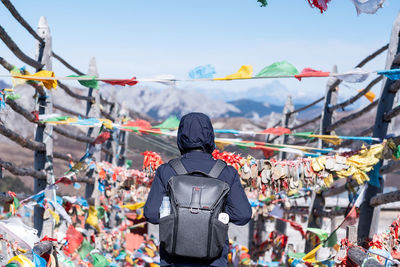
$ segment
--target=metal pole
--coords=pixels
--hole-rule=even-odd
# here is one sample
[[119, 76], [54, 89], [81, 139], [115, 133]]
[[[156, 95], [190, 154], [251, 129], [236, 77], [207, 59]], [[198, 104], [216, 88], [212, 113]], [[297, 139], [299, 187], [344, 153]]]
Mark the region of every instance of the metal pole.
[[[380, 210], [379, 206], [375, 208], [370, 205], [370, 199], [376, 195], [383, 192], [384, 184], [384, 179], [379, 175], [379, 170], [383, 163], [382, 159], [369, 174], [370, 180], [365, 195], [364, 200], [360, 207], [360, 215], [358, 227], [358, 239], [359, 245], [368, 246], [368, 241], [377, 230], [379, 220], [378, 219]], [[395, 81], [385, 78], [384, 77], [381, 93], [377, 110], [373, 133], [373, 137], [377, 137], [383, 140], [387, 134], [390, 122], [384, 119], [386, 113], [391, 110], [392, 110], [397, 90], [390, 90]], [[394, 62], [394, 58], [399, 57], [400, 47], [399, 37], [400, 31], [400, 12], [396, 20], [393, 25], [386, 63], [385, 69], [392, 69], [399, 68], [400, 66], [399, 62]]]

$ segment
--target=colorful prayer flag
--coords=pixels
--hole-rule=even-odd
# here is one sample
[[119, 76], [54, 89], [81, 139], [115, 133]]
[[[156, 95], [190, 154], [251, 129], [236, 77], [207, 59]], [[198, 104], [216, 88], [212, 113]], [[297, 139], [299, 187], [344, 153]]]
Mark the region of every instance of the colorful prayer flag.
[[226, 76], [223, 78], [214, 78], [214, 80], [229, 80], [240, 79], [244, 79], [251, 78], [253, 74], [253, 67], [250, 65], [243, 65], [236, 73]]
[[270, 65], [263, 68], [255, 77], [261, 77], [276, 76], [280, 76], [295, 75], [299, 74], [298, 70], [291, 64], [286, 61], [282, 61], [280, 62], [276, 62]]
[[304, 68], [301, 72], [300, 74], [295, 75], [295, 79], [296, 77], [300, 82], [302, 78], [307, 77], [328, 77], [330, 76], [330, 72], [324, 72], [319, 70], [315, 70], [311, 68]]
[[96, 78], [95, 76], [83, 75], [70, 75], [66, 77], [70, 77], [85, 78], [93, 78], [90, 80], [78, 80], [78, 81], [81, 85], [86, 87], [89, 88], [98, 89], [98, 81], [94, 78]]
[[215, 73], [215, 69], [212, 65], [208, 64], [209, 65], [199, 66], [191, 70], [188, 74], [188, 76], [192, 79], [197, 79], [212, 78], [216, 72]]

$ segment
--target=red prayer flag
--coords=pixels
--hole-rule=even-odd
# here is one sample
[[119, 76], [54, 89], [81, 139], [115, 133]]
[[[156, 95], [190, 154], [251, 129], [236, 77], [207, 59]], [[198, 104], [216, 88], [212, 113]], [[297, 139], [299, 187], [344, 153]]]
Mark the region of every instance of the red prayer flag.
[[391, 252], [392, 257], [395, 259], [399, 260], [400, 258], [400, 251], [394, 250]]
[[315, 70], [311, 68], [304, 68], [301, 72], [300, 74], [294, 76], [300, 81], [301, 81], [301, 78], [306, 77], [329, 77], [330, 73], [331, 72], [324, 72], [319, 70]]
[[45, 241], [50, 241], [57, 242], [57, 239], [48, 237], [46, 234], [40, 241], [40, 242]]
[[82, 234], [78, 231], [71, 225], [70, 225], [66, 233], [66, 238], [68, 242], [66, 246], [64, 248], [64, 253], [69, 256], [71, 254], [80, 246], [83, 240], [83, 238]]
[[65, 177], [62, 177], [58, 179], [55, 183], [55, 184], [62, 183], [66, 185], [72, 184], [72, 182], [69, 178]]
[[125, 249], [128, 251], [132, 252], [138, 249], [143, 242], [144, 242], [144, 238], [143, 236], [138, 234], [129, 233], [125, 235]]
[[276, 127], [274, 128], [269, 128], [262, 131], [260, 132], [263, 133], [276, 135], [289, 134], [291, 133], [290, 129], [282, 127]]
[[13, 197], [16, 197], [16, 193], [12, 191], [9, 191], [7, 192], [8, 194], [9, 195]]
[[347, 226], [353, 225], [357, 223], [357, 220], [359, 216], [359, 214], [357, 212], [355, 204], [351, 209], [350, 211], [345, 218], [341, 226], [342, 229], [346, 229]]
[[130, 121], [129, 121], [120, 126], [125, 127], [137, 127], [146, 129], [150, 129], [152, 127], [150, 123], [149, 122], [145, 120], [142, 120], [138, 119], [140, 120]]
[[311, 7], [315, 7], [319, 9], [321, 13], [322, 13], [327, 10], [328, 4], [331, 0], [308, 0], [309, 3]]
[[283, 218], [277, 218], [279, 219], [286, 222], [290, 223], [291, 227], [296, 230], [300, 232], [303, 238], [305, 238], [306, 234], [303, 229], [301, 225], [293, 221], [288, 220]]
[[92, 143], [95, 144], [102, 144], [108, 140], [111, 136], [110, 132], [106, 131], [107, 132], [104, 132], [97, 136], [94, 142]]
[[142, 133], [153, 134], [157, 134], [161, 135], [162, 133], [161, 129], [140, 129], [138, 130]]
[[125, 86], [127, 85], [132, 86], [137, 84], [139, 82], [136, 79], [136, 77], [134, 77], [130, 79], [113, 80], [100, 80], [103, 82], [113, 85], [118, 85]]

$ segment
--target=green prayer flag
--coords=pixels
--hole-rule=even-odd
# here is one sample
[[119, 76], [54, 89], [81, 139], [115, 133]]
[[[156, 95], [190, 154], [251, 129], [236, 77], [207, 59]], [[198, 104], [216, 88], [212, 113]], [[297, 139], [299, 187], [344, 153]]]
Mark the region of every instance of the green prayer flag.
[[286, 61], [282, 61], [280, 62], [276, 62], [268, 66], [263, 68], [255, 77], [275, 76], [291, 75], [295, 75], [299, 74], [299, 71], [291, 64]]
[[267, 203], [265, 204], [269, 204], [272, 200], [272, 198], [271, 197], [267, 197], [264, 199], [260, 201]]
[[260, 7], [264, 7], [268, 5], [268, 4], [267, 0], [257, 0], [257, 2], [261, 4]]
[[44, 122], [50, 122], [63, 121], [69, 119], [67, 118], [71, 118], [68, 116], [61, 116], [57, 117], [49, 118], [43, 121]]
[[19, 267], [19, 265], [13, 262], [6, 264], [5, 267]]
[[126, 169], [129, 169], [132, 165], [132, 160], [127, 159], [126, 161], [125, 159], [125, 165]]
[[18, 199], [19, 198], [13, 197], [13, 201], [14, 207], [16, 210], [20, 207], [20, 203]]
[[22, 75], [21, 70], [17, 67], [15, 66], [14, 65], [10, 71], [11, 72], [13, 72], [18, 75]]
[[97, 209], [97, 217], [100, 219], [104, 218], [105, 214], [105, 210], [104, 207], [100, 206], [98, 206]]
[[120, 128], [122, 129], [126, 129], [131, 130], [135, 132], [139, 132], [139, 127], [135, 126], [124, 126]]
[[311, 232], [317, 235], [321, 241], [323, 241], [327, 239], [329, 235], [327, 232], [321, 229], [317, 228], [307, 228], [307, 231]]
[[300, 133], [293, 133], [289, 134], [289, 135], [298, 137], [307, 139], [311, 139], [315, 137], [311, 137], [309, 136], [313, 134], [313, 132], [302, 132]]
[[246, 143], [248, 142], [244, 143], [242, 142], [238, 142], [234, 144], [240, 148], [243, 148], [256, 147], [255, 143], [254, 142], [250, 142]]
[[158, 125], [152, 127], [152, 128], [169, 129], [178, 129], [180, 121], [176, 116], [171, 116], [168, 118], [162, 123]]
[[294, 253], [296, 252], [289, 251], [288, 253], [288, 257], [294, 259], [302, 259], [306, 254], [302, 252]]
[[92, 78], [92, 80], [78, 80], [78, 81], [81, 85], [89, 88], [98, 89], [98, 81], [94, 79], [96, 78], [95, 76], [81, 75], [70, 75], [66, 77], [70, 77], [85, 78]]
[[12, 94], [6, 94], [6, 98], [12, 100], [17, 100], [21, 98], [21, 95], [16, 93]]
[[90, 243], [88, 242], [86, 238], [84, 238], [82, 243], [78, 251], [79, 256], [80, 254], [81, 259], [85, 259], [88, 254], [94, 249]]
[[396, 159], [399, 159], [400, 157], [400, 145], [398, 145], [397, 148], [396, 152], [395, 150], [395, 155]]
[[337, 235], [335, 231], [326, 241], [324, 244], [324, 247], [335, 247], [333, 246], [337, 244]]
[[75, 267], [75, 265], [71, 260], [67, 259], [63, 256], [61, 254], [57, 253], [57, 258], [58, 262], [62, 262], [64, 264], [61, 264], [65, 267]]
[[105, 267], [109, 265], [110, 263], [104, 256], [96, 253], [94, 254], [91, 255], [91, 256], [93, 259], [93, 266], [96, 267]]

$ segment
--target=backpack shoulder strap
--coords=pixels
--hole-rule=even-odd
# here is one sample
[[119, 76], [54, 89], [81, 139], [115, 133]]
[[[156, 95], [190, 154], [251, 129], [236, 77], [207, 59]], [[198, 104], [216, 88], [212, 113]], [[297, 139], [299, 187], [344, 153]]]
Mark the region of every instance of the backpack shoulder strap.
[[180, 158], [176, 158], [169, 161], [168, 164], [173, 168], [177, 175], [181, 175], [186, 174], [188, 173], [183, 164], [182, 163]]
[[219, 159], [218, 159], [215, 164], [212, 168], [210, 172], [209, 171], [209, 176], [214, 178], [218, 178], [221, 173], [226, 166], [226, 163], [223, 161]]

